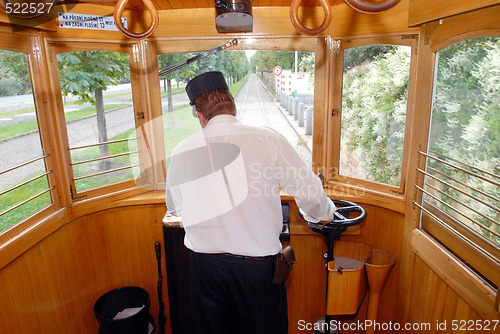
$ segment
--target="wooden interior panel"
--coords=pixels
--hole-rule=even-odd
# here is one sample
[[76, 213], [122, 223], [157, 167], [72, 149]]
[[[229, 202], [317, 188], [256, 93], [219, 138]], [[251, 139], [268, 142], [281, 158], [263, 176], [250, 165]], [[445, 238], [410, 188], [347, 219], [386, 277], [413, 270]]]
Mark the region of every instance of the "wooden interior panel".
[[[214, 7], [214, 0], [152, 0], [157, 9], [167, 9], [210, 8]], [[291, 3], [291, 0], [252, 0], [252, 7], [288, 6], [289, 7]], [[111, 6], [115, 6], [118, 1], [89, 0], [79, 1], [81, 2]], [[141, 0], [129, 0], [128, 4], [125, 8], [139, 10], [144, 7]], [[315, 6], [320, 6], [319, 1], [313, 0], [303, 0], [301, 5], [306, 7]], [[330, 4], [332, 5], [343, 2], [342, 0], [329, 0]]]
[[[164, 206], [144, 205], [111, 209], [78, 219], [64, 226], [47, 237], [0, 271], [0, 310], [0, 333], [97, 333], [98, 323], [93, 313], [93, 305], [100, 296], [109, 290], [123, 286], [133, 285], [142, 287], [148, 291], [151, 301], [150, 313], [156, 318], [158, 314], [158, 300], [156, 290], [158, 276], [154, 245], [156, 241], [163, 243], [161, 220], [164, 213]], [[168, 305], [166, 287], [164, 285], [164, 301]], [[166, 276], [164, 264], [162, 276]]]
[[316, 319], [324, 315], [325, 310], [326, 278], [325, 262], [322, 255], [326, 250], [326, 245], [322, 236], [318, 235], [293, 235], [292, 233], [290, 244], [293, 248], [295, 253], [297, 262], [294, 267], [287, 283], [289, 324], [289, 333], [301, 333], [298, 329], [299, 320], [308, 323], [314, 323]]
[[[498, 333], [498, 323], [500, 317], [494, 306], [495, 300], [495, 291], [484, 282], [480, 277], [434, 241], [422, 231], [414, 230], [412, 243], [414, 251], [412, 273], [409, 284], [410, 292], [407, 298], [408, 304], [408, 310], [405, 321], [407, 323], [427, 323], [434, 327], [432, 333], [437, 331], [436, 325], [440, 324], [448, 333], [465, 332], [474, 321], [478, 320], [479, 328], [474, 328], [473, 333]], [[489, 323], [489, 330], [484, 326]], [[455, 324], [455, 329], [451, 326]]]
[[[463, 325], [467, 328], [478, 320], [477, 324], [485, 325], [484, 318], [471, 308], [462, 297], [449, 286], [446, 281], [439, 277], [420, 257], [416, 256], [415, 259], [413, 276], [410, 299], [411, 300], [409, 314], [408, 318], [405, 322], [415, 324], [429, 324], [430, 331], [426, 331], [432, 333], [445, 332], [449, 333], [460, 332], [451, 330], [454, 323], [459, 328]], [[474, 327], [473, 333], [490, 333], [490, 331]], [[406, 333], [421, 333], [421, 330], [413, 330]], [[491, 331], [494, 326], [490, 326]]]
[[[304, 221], [300, 221], [292, 214], [297, 210], [294, 203], [290, 203], [290, 207], [292, 227], [291, 245], [294, 249], [297, 259], [297, 263], [294, 267], [288, 283], [289, 323], [289, 333], [303, 333], [298, 326], [299, 320], [308, 323], [314, 323], [317, 318], [324, 316], [325, 308], [326, 282], [326, 272], [323, 254], [326, 250], [326, 244], [322, 235], [312, 232], [308, 234], [303, 233], [304, 229], [296, 225], [305, 225]], [[360, 225], [360, 231], [358, 235], [342, 235], [341, 240], [364, 243], [378, 249], [382, 249], [391, 252], [396, 258], [396, 263], [389, 276], [380, 298], [380, 307], [377, 321], [386, 323], [395, 321], [396, 307], [398, 290], [399, 268], [401, 253], [402, 234], [404, 218], [402, 214], [386, 209], [380, 208], [370, 205], [362, 204], [367, 212], [367, 219]], [[366, 320], [368, 297], [367, 293], [357, 313], [351, 316], [337, 316], [332, 318], [348, 323]], [[343, 330], [342, 333], [357, 333], [357, 330]], [[294, 234], [296, 230], [301, 230], [301, 234]]]
[[437, 22], [432, 22], [426, 25], [426, 40], [431, 46], [432, 52], [437, 52], [441, 49], [446, 46], [465, 39], [481, 36], [491, 36], [500, 34], [500, 20], [497, 19], [500, 17], [500, 4], [493, 6], [466, 13], [462, 15], [449, 17]]
[[412, 26], [454, 15], [500, 3], [498, 0], [477, 0], [473, 1], [461, 0], [451, 2], [447, 0], [410, 0], [409, 15], [409, 25]]

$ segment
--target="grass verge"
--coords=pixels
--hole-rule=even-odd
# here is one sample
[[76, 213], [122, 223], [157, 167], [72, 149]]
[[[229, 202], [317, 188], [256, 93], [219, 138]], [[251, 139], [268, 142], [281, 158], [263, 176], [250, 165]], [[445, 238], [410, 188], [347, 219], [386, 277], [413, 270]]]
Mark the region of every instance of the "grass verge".
[[[38, 129], [38, 123], [35, 119], [31, 121], [21, 122], [0, 126], [0, 140], [32, 131]], [[96, 113], [96, 109], [92, 106], [69, 112], [65, 114], [66, 122], [92, 115]], [[105, 111], [129, 105], [127, 104], [110, 104], [105, 106]]]

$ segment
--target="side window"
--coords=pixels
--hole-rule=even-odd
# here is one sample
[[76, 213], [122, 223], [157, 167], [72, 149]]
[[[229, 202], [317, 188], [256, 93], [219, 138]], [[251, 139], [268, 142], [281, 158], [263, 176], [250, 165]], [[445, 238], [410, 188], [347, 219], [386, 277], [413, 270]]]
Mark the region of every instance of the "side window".
[[45, 164], [46, 155], [43, 150], [39, 130], [36, 106], [33, 98], [28, 60], [28, 56], [24, 53], [4, 50], [0, 50], [0, 233], [52, 204], [51, 192], [52, 188], [48, 180], [49, 171], [47, 171]]
[[112, 51], [102, 51], [88, 50], [59, 53], [57, 57], [60, 81], [64, 105], [64, 112], [66, 123], [73, 176], [72, 185], [72, 195], [75, 199], [81, 192], [100, 187], [134, 179], [134, 168], [139, 168], [136, 140], [136, 127], [130, 75], [129, 55]]
[[[480, 249], [482, 256], [500, 264], [500, 89], [499, 79], [500, 69], [500, 37], [482, 37], [459, 42], [444, 48], [437, 53], [437, 63], [434, 87], [434, 94], [428, 152], [421, 152], [421, 158], [427, 162], [424, 173], [423, 200], [422, 228], [435, 236], [470, 263], [475, 263], [464, 250], [468, 248]], [[436, 223], [447, 230], [451, 230], [470, 246], [458, 249], [450, 238], [442, 237], [436, 229]], [[492, 271], [486, 267], [474, 268], [487, 278], [492, 279]]]
[[410, 71], [411, 47], [400, 45], [370, 45], [348, 48], [343, 51], [341, 122], [340, 155], [338, 168], [339, 180], [348, 178], [382, 184], [397, 188], [402, 188], [402, 182], [403, 151]]

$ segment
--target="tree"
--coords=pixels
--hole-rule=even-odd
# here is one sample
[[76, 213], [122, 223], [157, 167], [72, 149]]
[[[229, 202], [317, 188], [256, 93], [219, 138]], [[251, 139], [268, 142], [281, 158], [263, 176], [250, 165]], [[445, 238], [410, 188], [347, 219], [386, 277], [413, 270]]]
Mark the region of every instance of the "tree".
[[[410, 54], [408, 47], [395, 46], [387, 52], [344, 72], [342, 104], [342, 161], [356, 160], [357, 168], [342, 174], [393, 185], [399, 185], [400, 181], [405, 126], [407, 93], [408, 89]], [[356, 53], [358, 48], [346, 50], [344, 57], [349, 53]]]
[[[175, 79], [178, 82], [183, 81], [187, 81], [197, 75], [209, 71], [219, 71], [224, 74], [229, 84], [240, 80], [248, 72], [249, 66], [248, 60], [244, 51], [227, 51], [218, 52], [196, 61], [162, 77], [167, 82], [168, 100], [168, 112], [172, 112], [171, 80]], [[200, 53], [179, 53], [175, 54], [165, 54], [158, 56], [159, 65], [160, 69], [164, 69], [170, 66], [175, 65], [194, 57]], [[173, 123], [173, 116], [169, 113], [170, 123]]]
[[[59, 54], [57, 55], [61, 85], [61, 88], [64, 95], [70, 94], [79, 97], [77, 104], [90, 103], [96, 107], [97, 125], [98, 129], [99, 143], [107, 142], [108, 140], [105, 115], [104, 111], [103, 92], [108, 86], [117, 84], [130, 78], [129, 69], [129, 59], [128, 55], [116, 52], [106, 51], [76, 51]], [[108, 145], [99, 145], [101, 157], [109, 156], [109, 150]], [[109, 166], [109, 160], [103, 160], [101, 166], [103, 169]]]
[[23, 53], [5, 50], [0, 50], [0, 96], [8, 96], [26, 94], [31, 91], [31, 81], [28, 62], [27, 55]]
[[[169, 121], [172, 125], [174, 123], [172, 111], [173, 111], [172, 96], [171, 81], [175, 79], [178, 82], [185, 81], [196, 73], [197, 65], [195, 64], [191, 64], [161, 77], [163, 79], [167, 82], [167, 98], [168, 102], [167, 107], [167, 112], [169, 116]], [[162, 70], [187, 60], [195, 56], [195, 54], [191, 53], [178, 53], [174, 54], [163, 54], [158, 56], [158, 61], [160, 70]]]
[[[295, 51], [258, 51], [250, 58], [251, 67], [252, 71], [257, 72], [265, 72], [272, 71], [275, 66], [279, 66], [285, 69], [294, 69], [295, 61]], [[302, 59], [310, 55], [310, 52], [306, 52], [298, 51], [298, 58], [299, 64], [302, 60]]]
[[[500, 38], [496, 37], [481, 37], [458, 42], [439, 51], [435, 98], [431, 125], [430, 146], [432, 150], [461, 162], [496, 174], [500, 174]], [[448, 187], [442, 189], [446, 195], [439, 195], [443, 202], [449, 203], [451, 198], [455, 198], [473, 208], [476, 212], [460, 206], [461, 211], [465, 210], [478, 224], [474, 224], [446, 206], [435, 203], [438, 207], [496, 244], [500, 246], [500, 227], [494, 224], [500, 216], [493, 208], [496, 202], [480, 193], [485, 193], [495, 197], [500, 197], [500, 190], [494, 183], [472, 176], [457, 169], [432, 161], [428, 165], [452, 177], [479, 190], [472, 194], [492, 205], [488, 206]], [[474, 169], [475, 173], [482, 174]], [[482, 215], [475, 213], [480, 211]]]
[[364, 62], [370, 62], [376, 59], [379, 59], [390, 53], [395, 50], [396, 47], [393, 45], [369, 45], [365, 46], [355, 47], [356, 52], [344, 52], [343, 67], [344, 71], [357, 65], [360, 65]]

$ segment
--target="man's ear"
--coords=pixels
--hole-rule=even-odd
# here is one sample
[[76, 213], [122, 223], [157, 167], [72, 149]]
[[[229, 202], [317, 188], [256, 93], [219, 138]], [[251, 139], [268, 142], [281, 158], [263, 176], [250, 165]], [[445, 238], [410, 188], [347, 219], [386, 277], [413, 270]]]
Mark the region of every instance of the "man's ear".
[[203, 128], [207, 125], [208, 121], [200, 111], [196, 111], [196, 113], [198, 117], [201, 127]]

